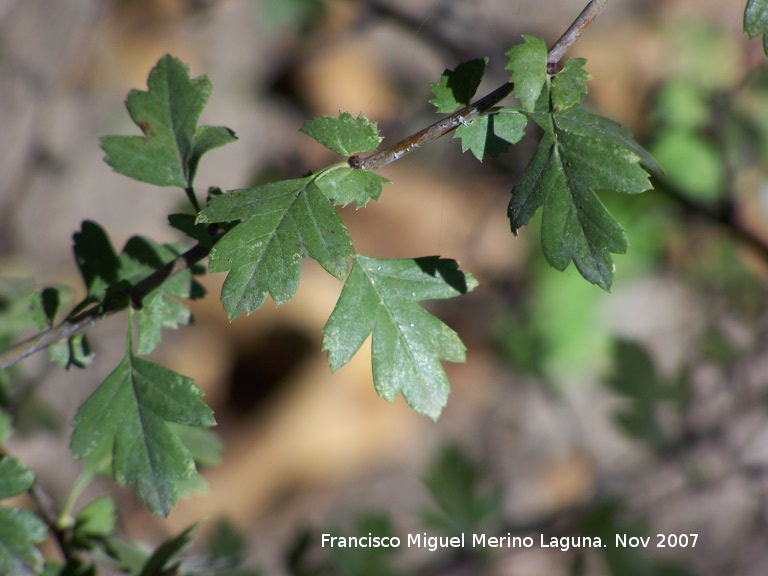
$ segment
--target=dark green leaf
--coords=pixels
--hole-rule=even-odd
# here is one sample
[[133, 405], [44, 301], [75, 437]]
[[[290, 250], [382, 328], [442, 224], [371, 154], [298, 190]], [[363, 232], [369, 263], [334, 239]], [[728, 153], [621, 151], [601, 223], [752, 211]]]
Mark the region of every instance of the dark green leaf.
[[768, 55], [768, 0], [748, 0], [745, 11], [743, 24], [744, 30], [748, 34], [750, 39], [761, 34], [763, 35], [763, 46], [765, 54]]
[[429, 511], [424, 516], [424, 520], [427, 525], [450, 534], [457, 534], [465, 532], [473, 532], [481, 528], [482, 523], [501, 512], [501, 492], [497, 489], [488, 487], [485, 478], [485, 473], [456, 446], [452, 445], [445, 448], [431, 469], [422, 480], [438, 506], [438, 511]]
[[370, 199], [378, 200], [381, 194], [383, 184], [390, 182], [372, 171], [355, 169], [348, 166], [341, 167], [332, 169], [319, 175], [315, 180], [315, 184], [326, 196], [332, 202], [337, 205], [345, 206], [355, 200], [358, 209], [366, 205]]
[[328, 351], [331, 368], [334, 372], [348, 362], [371, 333], [374, 386], [379, 396], [391, 402], [401, 392], [407, 403], [419, 413], [436, 419], [447, 401], [449, 385], [440, 360], [462, 362], [465, 358], [465, 348], [456, 333], [418, 305], [419, 301], [450, 298], [471, 291], [478, 284], [470, 274], [460, 271], [456, 262], [433, 257], [414, 259], [376, 259], [358, 255], [333, 312], [324, 328], [323, 349]]
[[197, 241], [202, 246], [207, 247], [211, 247], [212, 243], [211, 238], [206, 225], [196, 223], [196, 215], [190, 214], [169, 214], [168, 219], [171, 226]]
[[583, 68], [587, 61], [581, 58], [574, 58], [568, 60], [562, 70], [556, 74], [552, 80], [551, 97], [554, 111], [564, 110], [580, 103], [583, 97], [587, 92], [587, 82], [592, 79], [588, 72]]
[[260, 307], [269, 293], [278, 305], [290, 300], [298, 287], [301, 261], [306, 254], [318, 261], [329, 273], [340, 279], [346, 274], [353, 251], [349, 234], [338, 212], [314, 183], [313, 177], [278, 182], [251, 189], [233, 191], [226, 195], [214, 198], [198, 217], [199, 222], [219, 222], [246, 218], [243, 222], [232, 229], [215, 245], [210, 254], [210, 272], [230, 271], [222, 290], [222, 302], [230, 320], [244, 313], [250, 313]]
[[512, 71], [511, 80], [515, 85], [514, 89], [515, 95], [521, 102], [525, 110], [532, 111], [541, 92], [547, 77], [547, 50], [546, 45], [541, 39], [527, 35], [523, 35], [524, 42], [515, 46], [505, 54], [510, 58], [505, 68]]
[[166, 54], [150, 72], [147, 92], [135, 90], [130, 92], [126, 101], [126, 106], [134, 123], [142, 130], [144, 136], [113, 136], [102, 138], [101, 145], [106, 154], [105, 160], [115, 171], [140, 181], [163, 186], [192, 187], [199, 159], [207, 151], [234, 141], [236, 137], [231, 130], [221, 127], [197, 127], [197, 123], [212, 91], [211, 82], [204, 76], [190, 80], [188, 67], [179, 60]]
[[0, 500], [12, 497], [22, 493], [30, 488], [34, 482], [35, 476], [31, 470], [21, 465], [16, 458], [8, 456], [0, 456]]
[[533, 117], [545, 131], [538, 149], [525, 172], [513, 189], [508, 211], [514, 233], [527, 223], [536, 211], [543, 206], [542, 243], [544, 253], [551, 266], [562, 272], [572, 260], [585, 279], [608, 291], [612, 283], [614, 268], [610, 253], [624, 253], [628, 245], [624, 230], [610, 214], [596, 195], [596, 191], [607, 190], [631, 194], [651, 188], [647, 173], [639, 163], [658, 168], [654, 160], [633, 140], [630, 133], [615, 123], [575, 107], [550, 114], [535, 113]]
[[53, 326], [54, 321], [62, 302], [62, 296], [61, 291], [57, 288], [49, 287], [42, 290], [33, 301], [32, 312], [35, 322], [39, 329], [42, 329]]
[[117, 282], [119, 278], [120, 261], [107, 234], [101, 226], [94, 222], [86, 220], [82, 223], [80, 232], [76, 232], [73, 236], [74, 244], [73, 248], [76, 260], [89, 297], [100, 297], [107, 287]]
[[480, 84], [489, 59], [485, 58], [460, 63], [455, 70], [446, 69], [441, 77], [440, 83], [429, 85], [435, 97], [429, 102], [437, 107], [437, 112], [452, 113], [457, 107], [470, 104], [471, 100]]
[[74, 429], [71, 440], [71, 448], [75, 459], [82, 459], [107, 446], [112, 455], [112, 472], [115, 479], [122, 486], [136, 484], [139, 496], [153, 512], [166, 517], [175, 504], [178, 496], [177, 484], [195, 473], [193, 457], [168, 426], [168, 422], [208, 428], [215, 423], [211, 411], [200, 399], [202, 392], [191, 379], [134, 355], [129, 346], [124, 359], [79, 409], [73, 423]]
[[300, 131], [314, 139], [324, 146], [341, 155], [349, 156], [358, 152], [371, 152], [376, 150], [382, 139], [379, 135], [376, 123], [368, 120], [362, 113], [356, 118], [347, 112], [341, 112], [338, 118], [326, 115], [316, 119], [305, 122]]
[[179, 562], [177, 561], [171, 564], [175, 557], [189, 545], [192, 539], [192, 533], [196, 528], [198, 524], [194, 524], [178, 535], [163, 542], [147, 560], [142, 569], [140, 576], [170, 576], [177, 573]]
[[40, 553], [33, 544], [43, 542], [47, 535], [47, 526], [31, 512], [16, 508], [0, 507], [0, 574], [19, 576], [38, 574], [43, 570], [43, 559]]

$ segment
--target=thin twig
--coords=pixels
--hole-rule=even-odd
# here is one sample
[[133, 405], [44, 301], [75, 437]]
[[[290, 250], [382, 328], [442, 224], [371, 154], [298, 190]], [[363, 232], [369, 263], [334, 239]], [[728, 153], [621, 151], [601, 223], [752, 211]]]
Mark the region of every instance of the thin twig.
[[[437, 139], [472, 121], [479, 115], [491, 109], [513, 91], [513, 83], [507, 82], [482, 98], [445, 118], [383, 150], [364, 158], [356, 155], [349, 159], [349, 164], [354, 168], [365, 170], [377, 170], [399, 159], [425, 144]], [[607, 4], [608, 0], [591, 0], [578, 17], [549, 51], [547, 59], [548, 67], [555, 67], [584, 31], [595, 19]]]

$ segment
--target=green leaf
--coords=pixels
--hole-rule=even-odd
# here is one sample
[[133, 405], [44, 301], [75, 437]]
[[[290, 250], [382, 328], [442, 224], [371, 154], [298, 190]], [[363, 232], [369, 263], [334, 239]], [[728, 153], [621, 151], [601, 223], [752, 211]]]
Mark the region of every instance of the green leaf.
[[10, 436], [12, 431], [12, 420], [10, 415], [7, 411], [0, 407], [0, 445], [4, 444]]
[[721, 197], [727, 175], [724, 159], [718, 146], [701, 135], [687, 129], [673, 129], [659, 130], [655, 136], [655, 140], [651, 149], [656, 159], [663, 166], [669, 182], [677, 186], [689, 196], [705, 202], [713, 203]]
[[147, 560], [142, 569], [140, 576], [170, 576], [178, 573], [179, 561], [170, 564], [173, 559], [189, 545], [192, 539], [192, 533], [196, 528], [198, 524], [196, 523], [186, 529], [178, 535], [163, 542], [153, 553]]
[[35, 322], [39, 329], [49, 328], [53, 325], [54, 321], [62, 302], [62, 292], [57, 288], [49, 287], [42, 290], [33, 301], [32, 309], [32, 313]]
[[612, 121], [590, 114], [577, 107], [550, 114], [535, 113], [531, 116], [545, 131], [538, 149], [520, 180], [513, 188], [508, 213], [514, 233], [529, 221], [535, 212], [543, 206], [542, 231], [542, 247], [549, 264], [562, 272], [572, 260], [584, 278], [606, 290], [611, 288], [614, 268], [610, 253], [625, 253], [628, 243], [624, 230], [608, 211], [596, 195], [596, 191], [607, 190], [630, 194], [642, 192], [651, 188], [647, 173], [640, 164], [659, 170], [658, 165], [632, 138], [630, 133]]
[[441, 77], [440, 84], [430, 84], [430, 88], [436, 97], [429, 102], [437, 107], [437, 111], [443, 113], [450, 113], [460, 106], [470, 104], [473, 97], [479, 86], [489, 59], [487, 58], [478, 59], [460, 63], [455, 70], [446, 69]]
[[16, 575], [21, 576], [40, 573], [43, 569], [43, 559], [40, 553], [33, 544], [43, 542], [47, 535], [47, 526], [31, 512], [16, 508], [0, 507], [0, 574]]
[[317, 175], [315, 183], [327, 198], [336, 205], [345, 206], [355, 200], [357, 209], [365, 206], [370, 199], [378, 200], [381, 194], [383, 185], [390, 181], [373, 172], [366, 170], [361, 170], [342, 165]]
[[222, 440], [213, 430], [177, 424], [169, 424], [170, 428], [190, 453], [197, 464], [208, 466], [214, 466], [220, 463], [223, 446]]
[[101, 538], [106, 538], [114, 531], [116, 522], [116, 511], [114, 501], [108, 496], [104, 495], [97, 498], [81, 509], [77, 515], [75, 521], [74, 533], [76, 538], [88, 539], [96, 537]]
[[746, 6], [743, 24], [744, 30], [748, 35], [750, 39], [761, 34], [763, 35], [763, 46], [765, 54], [768, 55], [768, 18], [768, 0], [749, 0]]
[[314, 139], [324, 146], [341, 155], [348, 156], [358, 152], [372, 152], [376, 150], [382, 139], [378, 133], [377, 124], [368, 120], [361, 112], [356, 119], [347, 112], [340, 112], [339, 117], [325, 116], [305, 122], [300, 131]]
[[76, 232], [73, 236], [74, 243], [73, 248], [76, 261], [82, 277], [89, 297], [98, 298], [103, 297], [103, 293], [107, 287], [116, 283], [119, 278], [120, 261], [107, 234], [101, 226], [95, 222], [86, 220], [82, 223], [80, 232]]
[[140, 181], [162, 186], [192, 187], [199, 160], [206, 152], [234, 141], [236, 137], [232, 131], [224, 127], [196, 126], [213, 89], [207, 77], [203, 76], [190, 80], [189, 71], [186, 65], [176, 58], [167, 55], [162, 57], [150, 73], [148, 80], [148, 91], [131, 90], [126, 101], [126, 106], [134, 123], [142, 130], [144, 136], [111, 136], [102, 138], [101, 145], [106, 154], [105, 161], [117, 172]]
[[518, 112], [505, 113], [481, 115], [471, 122], [460, 126], [456, 129], [454, 137], [462, 139], [462, 153], [470, 149], [477, 159], [482, 161], [485, 154], [497, 157], [508, 150], [510, 145], [516, 143], [522, 138], [527, 121], [526, 117]]
[[332, 275], [340, 279], [346, 274], [353, 251], [349, 234], [338, 212], [314, 183], [314, 176], [302, 179], [277, 182], [250, 189], [233, 191], [225, 195], [213, 198], [208, 207], [201, 212], [198, 218], [198, 222], [217, 222], [246, 219], [228, 232], [211, 250], [209, 265], [211, 273], [231, 270], [223, 286], [221, 299], [230, 321], [244, 312], [249, 314], [260, 307], [269, 293], [277, 305], [288, 301], [296, 291], [299, 281], [301, 260], [306, 254], [315, 259]]
[[419, 413], [436, 420], [447, 401], [450, 386], [439, 360], [462, 362], [465, 358], [465, 347], [455, 332], [418, 305], [419, 301], [450, 298], [470, 291], [478, 285], [470, 274], [459, 271], [456, 261], [430, 257], [415, 259], [376, 259], [358, 255], [335, 308], [324, 328], [323, 349], [328, 351], [331, 370], [336, 371], [350, 360], [370, 334], [372, 334], [372, 358], [374, 385], [379, 396], [390, 402], [401, 392], [407, 403]]
[[94, 354], [86, 334], [77, 334], [64, 340], [61, 340], [49, 346], [49, 355], [51, 360], [66, 369], [73, 367], [84, 368], [92, 363], [94, 358]]
[[428, 511], [424, 516], [425, 524], [450, 534], [477, 531], [485, 521], [501, 512], [501, 491], [495, 488], [488, 488], [483, 470], [473, 462], [454, 444], [445, 448], [431, 469], [422, 480], [438, 506], [439, 511]]
[[212, 247], [212, 241], [206, 225], [196, 223], [196, 215], [192, 214], [170, 214], [168, 217], [169, 223], [172, 227], [182, 232], [191, 238], [197, 241], [201, 246], [208, 247]]
[[9, 456], [0, 456], [0, 500], [12, 497], [22, 493], [30, 488], [34, 482], [35, 476], [31, 470], [19, 463], [17, 459]]
[[547, 79], [547, 50], [546, 45], [541, 39], [527, 35], [523, 35], [524, 42], [513, 47], [506, 54], [509, 59], [505, 69], [512, 71], [511, 80], [515, 85], [514, 89], [515, 95], [521, 102], [525, 110], [532, 111]]
[[112, 455], [112, 472], [117, 483], [123, 486], [136, 484], [138, 495], [151, 511], [166, 517], [178, 498], [178, 484], [196, 473], [192, 456], [168, 426], [169, 422], [207, 428], [215, 424], [212, 412], [200, 399], [202, 393], [193, 380], [158, 365], [135, 356], [128, 345], [125, 356], [118, 366], [80, 407], [73, 422], [74, 429], [70, 445], [75, 459], [83, 459], [107, 446]]
[[564, 110], [580, 103], [587, 92], [587, 83], [591, 78], [590, 74], [583, 68], [587, 61], [581, 58], [568, 59], [563, 69], [553, 77], [551, 91], [552, 104], [554, 111]]

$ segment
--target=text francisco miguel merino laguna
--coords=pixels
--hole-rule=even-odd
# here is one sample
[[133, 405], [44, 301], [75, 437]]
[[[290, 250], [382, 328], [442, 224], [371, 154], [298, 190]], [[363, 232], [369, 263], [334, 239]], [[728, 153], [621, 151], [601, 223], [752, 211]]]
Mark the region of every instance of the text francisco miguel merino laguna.
[[[408, 548], [424, 548], [434, 552], [440, 548], [465, 548], [467, 544], [474, 548], [532, 548], [536, 543], [543, 548], [552, 548], [567, 552], [570, 548], [585, 547], [601, 548], [603, 545], [600, 537], [573, 536], [569, 537], [550, 537], [540, 534], [538, 539], [531, 536], [513, 536], [509, 533], [505, 536], [489, 536], [485, 534], [471, 534], [470, 539], [463, 533], [452, 537], [444, 536], [430, 536], [426, 533], [407, 534], [405, 542]], [[324, 532], [321, 543], [322, 547], [351, 548], [399, 548], [404, 542], [398, 537], [373, 536], [371, 532], [364, 536], [335, 536]]]

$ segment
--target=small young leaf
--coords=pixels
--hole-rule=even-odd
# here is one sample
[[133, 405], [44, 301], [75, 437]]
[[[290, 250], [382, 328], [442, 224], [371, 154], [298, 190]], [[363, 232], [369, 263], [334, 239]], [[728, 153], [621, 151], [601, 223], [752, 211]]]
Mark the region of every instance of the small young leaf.
[[39, 518], [29, 511], [16, 508], [0, 507], [0, 574], [15, 575], [24, 575], [42, 572], [43, 566], [43, 559], [40, 553], [34, 545], [46, 539], [47, 535], [47, 527]]
[[580, 103], [582, 99], [587, 92], [587, 83], [591, 78], [590, 74], [583, 69], [587, 60], [580, 58], [568, 59], [562, 70], [556, 74], [552, 80], [551, 94], [553, 110], [556, 111], [564, 110]]
[[176, 58], [167, 55], [162, 57], [150, 73], [148, 80], [148, 91], [144, 92], [136, 90], [130, 92], [126, 101], [126, 106], [134, 123], [142, 130], [145, 136], [113, 136], [102, 138], [101, 145], [106, 154], [105, 161], [117, 172], [137, 180], [161, 186], [175, 186], [187, 188], [192, 186], [199, 161], [202, 155], [211, 150], [234, 141], [236, 137], [232, 131], [224, 127], [196, 126], [212, 90], [211, 83], [206, 76], [190, 79], [188, 67]]
[[337, 205], [345, 206], [355, 200], [358, 209], [366, 205], [370, 199], [378, 200], [381, 194], [383, 184], [390, 182], [373, 172], [366, 170], [360, 170], [345, 166], [321, 174], [314, 180], [317, 186], [330, 201]]
[[62, 292], [57, 288], [49, 287], [42, 290], [33, 302], [32, 309], [32, 314], [35, 322], [39, 329], [53, 326], [56, 315], [62, 303]]
[[49, 358], [67, 370], [72, 367], [83, 368], [91, 364], [94, 358], [94, 354], [86, 334], [77, 334], [64, 340], [60, 340], [49, 347]]
[[535, 155], [520, 180], [513, 188], [508, 211], [513, 232], [525, 225], [537, 210], [543, 206], [542, 231], [542, 248], [551, 266], [562, 272], [572, 260], [585, 279], [609, 291], [613, 278], [613, 264], [610, 253], [624, 253], [628, 245], [624, 230], [610, 214], [596, 195], [597, 190], [609, 190], [632, 194], [650, 189], [648, 174], [640, 167], [641, 162], [650, 168], [658, 168], [657, 164], [632, 138], [630, 133], [614, 122], [588, 113], [576, 106], [566, 110], [549, 114], [535, 113], [532, 117], [544, 130], [544, 136]]
[[251, 189], [234, 191], [211, 199], [210, 205], [199, 214], [198, 222], [225, 222], [245, 218], [243, 222], [231, 229], [210, 251], [210, 272], [230, 271], [222, 289], [222, 303], [231, 321], [244, 312], [249, 314], [261, 306], [269, 293], [278, 305], [290, 300], [298, 287], [301, 261], [306, 254], [318, 261], [329, 273], [340, 279], [346, 274], [353, 251], [350, 237], [339, 213], [314, 183], [313, 177], [277, 182]]
[[486, 153], [496, 158], [506, 152], [510, 146], [522, 138], [528, 120], [523, 114], [517, 113], [503, 114], [495, 114], [481, 115], [470, 123], [460, 126], [456, 129], [454, 137], [462, 139], [462, 153], [470, 149], [477, 159], [482, 161]]
[[70, 445], [75, 459], [82, 459], [107, 446], [112, 453], [112, 472], [115, 479], [122, 486], [136, 484], [138, 495], [151, 511], [166, 517], [177, 500], [179, 482], [192, 476], [195, 472], [194, 462], [189, 452], [166, 424], [172, 422], [193, 426], [208, 427], [215, 424], [211, 411], [200, 399], [202, 393], [193, 380], [158, 365], [135, 356], [128, 345], [125, 357], [118, 366], [80, 407], [73, 422], [74, 429]]
[[750, 39], [761, 34], [763, 35], [763, 46], [765, 54], [768, 55], [768, 0], [748, 0], [745, 11], [743, 24], [744, 30], [748, 35]]
[[378, 133], [377, 124], [368, 120], [361, 112], [356, 119], [347, 112], [341, 112], [338, 118], [327, 115], [305, 122], [300, 131], [314, 139], [324, 146], [341, 155], [349, 156], [359, 152], [372, 152], [376, 150], [382, 139]]
[[114, 531], [116, 520], [116, 511], [114, 501], [108, 496], [104, 495], [97, 498], [81, 509], [77, 515], [75, 520], [74, 535], [83, 539], [90, 539], [95, 537], [102, 538], [108, 537]]
[[456, 446], [451, 445], [445, 448], [432, 468], [422, 480], [438, 506], [439, 511], [428, 511], [424, 516], [425, 524], [447, 533], [453, 534], [477, 531], [488, 518], [501, 512], [501, 492], [496, 489], [489, 489], [484, 486], [485, 475], [478, 465], [473, 462]]
[[462, 362], [465, 358], [465, 348], [456, 333], [418, 305], [419, 301], [450, 298], [471, 291], [478, 284], [470, 274], [458, 270], [456, 261], [432, 257], [413, 259], [376, 259], [358, 255], [334, 310], [325, 326], [322, 348], [328, 351], [331, 368], [334, 372], [348, 362], [368, 337], [372, 333], [372, 362], [374, 385], [379, 396], [391, 402], [401, 392], [407, 403], [420, 414], [436, 420], [447, 401], [450, 386], [439, 360]]
[[521, 102], [525, 110], [533, 111], [536, 102], [542, 90], [547, 77], [547, 50], [546, 45], [541, 39], [527, 35], [523, 35], [524, 42], [513, 47], [505, 54], [510, 58], [505, 68], [512, 71], [511, 80], [515, 85], [514, 89], [515, 95]]
[[107, 234], [101, 226], [95, 222], [86, 220], [82, 223], [80, 232], [76, 232], [73, 236], [74, 244], [73, 248], [76, 260], [89, 297], [100, 297], [106, 288], [118, 281], [120, 262], [118, 257]]
[[480, 84], [489, 58], [478, 59], [460, 63], [455, 70], [446, 69], [441, 77], [440, 84], [430, 84], [430, 88], [436, 97], [429, 102], [437, 107], [437, 111], [443, 113], [450, 113], [460, 106], [470, 104], [471, 100]]

